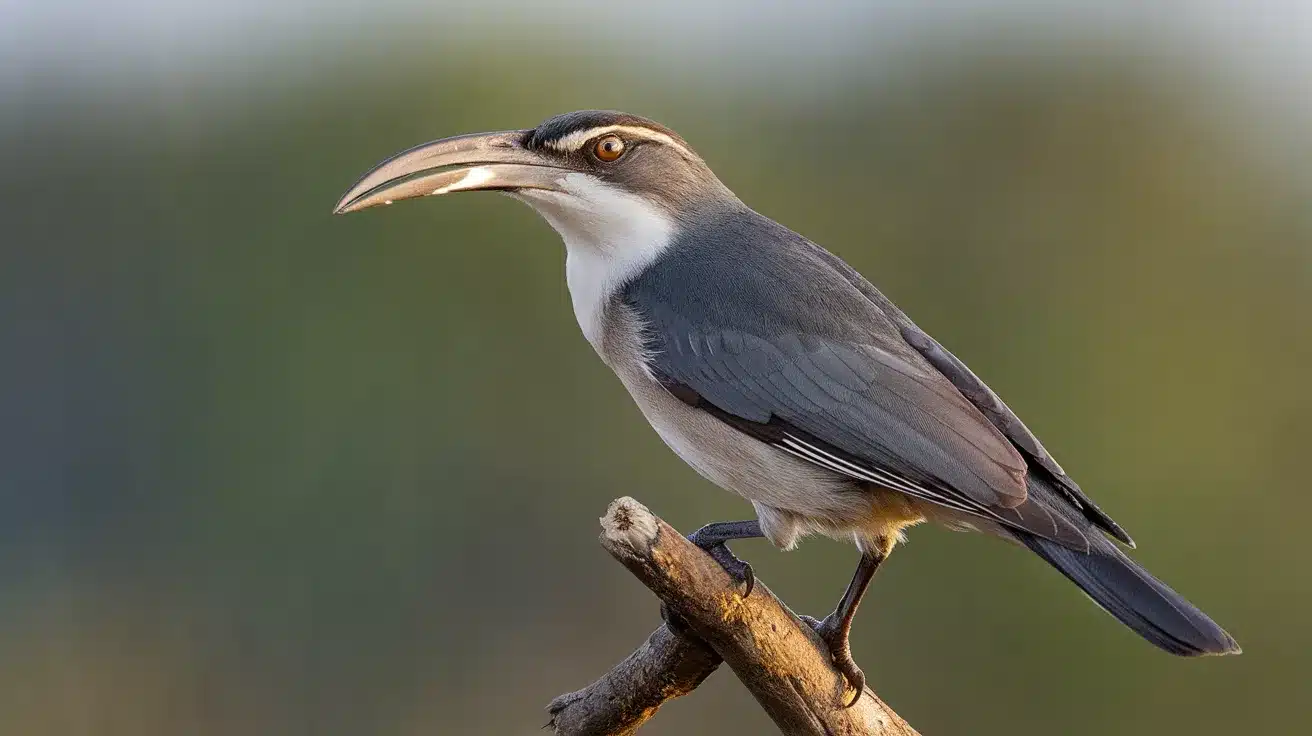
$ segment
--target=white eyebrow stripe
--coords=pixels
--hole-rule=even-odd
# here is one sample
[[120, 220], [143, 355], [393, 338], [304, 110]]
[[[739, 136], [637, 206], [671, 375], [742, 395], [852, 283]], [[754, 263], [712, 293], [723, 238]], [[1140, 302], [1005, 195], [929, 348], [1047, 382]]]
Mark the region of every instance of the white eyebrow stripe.
[[619, 133], [655, 141], [671, 146], [690, 156], [691, 152], [682, 144], [670, 136], [655, 130], [640, 126], [610, 125], [576, 131], [546, 144], [550, 148], [564, 152], [571, 152], [577, 150], [589, 141], [599, 136], [611, 133]]

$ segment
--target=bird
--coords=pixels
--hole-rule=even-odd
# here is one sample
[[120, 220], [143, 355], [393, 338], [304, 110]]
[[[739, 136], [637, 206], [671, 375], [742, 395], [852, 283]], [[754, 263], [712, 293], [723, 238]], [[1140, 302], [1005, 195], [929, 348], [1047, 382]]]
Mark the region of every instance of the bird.
[[840, 671], [858, 700], [866, 682], [849, 649], [853, 619], [873, 577], [910, 527], [926, 521], [1003, 538], [1037, 554], [1123, 624], [1164, 651], [1181, 656], [1234, 654], [1241, 648], [1218, 624], [1123, 552], [1135, 544], [1125, 530], [1093, 502], [995, 392], [844, 260], [741, 202], [680, 134], [652, 120], [618, 111], [584, 110], [551, 117], [535, 127], [445, 138], [401, 152], [366, 172], [333, 209], [339, 215], [417, 197], [472, 191], [498, 191], [530, 205], [564, 240], [569, 297], [583, 336], [617, 376], [662, 441], [703, 477], [751, 502], [755, 519], [710, 523], [688, 536], [752, 594], [752, 567], [729, 551], [728, 541], [762, 537], [785, 551], [814, 534], [855, 543], [860, 555], [856, 572], [832, 613], [813, 625]]

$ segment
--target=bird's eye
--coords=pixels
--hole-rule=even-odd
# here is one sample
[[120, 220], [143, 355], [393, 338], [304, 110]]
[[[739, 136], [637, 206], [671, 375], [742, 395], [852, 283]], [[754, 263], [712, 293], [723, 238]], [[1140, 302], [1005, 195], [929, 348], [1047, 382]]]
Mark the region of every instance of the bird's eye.
[[625, 153], [625, 143], [620, 137], [613, 135], [607, 135], [597, 140], [593, 148], [593, 153], [598, 159], [604, 162], [612, 162], [620, 158]]

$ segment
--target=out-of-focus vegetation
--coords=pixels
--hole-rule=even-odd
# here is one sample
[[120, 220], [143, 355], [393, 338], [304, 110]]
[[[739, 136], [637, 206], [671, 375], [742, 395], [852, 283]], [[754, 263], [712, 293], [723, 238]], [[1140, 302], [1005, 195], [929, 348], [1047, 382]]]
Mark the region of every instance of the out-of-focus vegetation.
[[[1295, 733], [1309, 724], [1312, 582], [1307, 545], [1312, 263], [1309, 182], [1290, 174], [1307, 141], [1271, 142], [1256, 121], [1233, 116], [1223, 77], [1159, 69], [1151, 55], [1055, 45], [1024, 54], [1004, 35], [849, 62], [831, 78], [721, 87], [716, 75], [664, 74], [572, 47], [525, 47], [490, 55], [488, 37], [387, 52], [293, 45], [283, 55], [323, 59], [317, 71], [285, 77], [254, 72], [92, 89], [30, 83], [6, 95], [0, 139], [0, 734], [534, 734], [552, 695], [581, 686], [627, 652], [658, 622], [656, 601], [595, 545], [596, 519], [613, 496], [633, 494], [682, 529], [747, 514], [747, 505], [703, 481], [665, 449], [579, 334], [569, 307], [557, 237], [525, 207], [492, 195], [464, 195], [335, 219], [328, 213], [338, 194], [375, 161], [419, 141], [472, 130], [524, 127], [569, 108], [614, 107], [652, 116], [681, 131], [746, 202], [846, 257], [1010, 401], [1072, 474], [1141, 542], [1137, 557], [1229, 628], [1246, 649], [1240, 658], [1184, 662], [1157, 652], [1098, 610], [1040, 560], [985, 538], [919, 528], [877, 582], [855, 630], [854, 647], [876, 690], [924, 733], [1143, 734]], [[795, 609], [821, 615], [833, 605], [857, 560], [852, 548], [817, 540], [788, 555], [752, 542], [736, 548]], [[655, 719], [650, 734], [760, 733], [770, 724], [726, 671]]]

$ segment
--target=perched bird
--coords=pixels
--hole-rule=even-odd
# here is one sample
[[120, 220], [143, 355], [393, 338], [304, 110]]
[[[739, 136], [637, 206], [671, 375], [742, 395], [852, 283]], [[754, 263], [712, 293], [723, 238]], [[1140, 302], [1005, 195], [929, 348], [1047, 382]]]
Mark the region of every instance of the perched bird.
[[660, 437], [702, 476], [752, 502], [756, 520], [708, 524], [689, 537], [752, 589], [751, 569], [724, 546], [730, 540], [763, 536], [785, 550], [813, 532], [856, 542], [862, 559], [836, 609], [817, 626], [836, 664], [860, 697], [865, 677], [852, 658], [847, 640], [855, 611], [875, 572], [909, 526], [928, 520], [1017, 541], [1055, 567], [1113, 616], [1158, 647], [1176, 655], [1237, 654], [1238, 644], [1211, 619], [1124, 554], [1109, 537], [1133, 548], [1129, 535], [1093, 503], [995, 393], [843, 260], [741, 202], [677, 133], [651, 120], [613, 111], [581, 111], [553, 117], [532, 129], [459, 136], [421, 145], [389, 159], [361, 177], [334, 210], [340, 214], [414, 197], [464, 191], [501, 191], [532, 206], [561, 235], [567, 250], [567, 279], [577, 323], [601, 359], [612, 368]]

